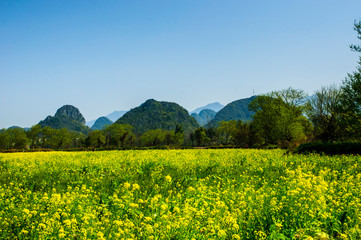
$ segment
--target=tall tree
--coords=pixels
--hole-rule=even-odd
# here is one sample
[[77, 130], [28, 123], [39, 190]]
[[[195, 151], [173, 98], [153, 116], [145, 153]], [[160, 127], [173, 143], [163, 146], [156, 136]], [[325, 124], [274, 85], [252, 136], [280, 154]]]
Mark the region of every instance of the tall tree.
[[38, 124], [33, 126], [32, 126], [30, 130], [27, 133], [27, 135], [30, 141], [30, 148], [35, 149], [33, 148], [37, 148], [41, 145], [40, 141], [41, 137], [41, 132], [42, 126]]
[[250, 124], [248, 123], [244, 123], [240, 120], [236, 121], [237, 120], [232, 120], [228, 121], [223, 121], [219, 123], [219, 127], [217, 129], [217, 134], [219, 139], [219, 143], [222, 144], [229, 145], [229, 144], [243, 147], [251, 145], [250, 144]]
[[118, 124], [116, 123], [111, 125], [104, 130], [105, 136], [106, 134], [106, 145], [109, 147], [113, 146], [114, 147], [126, 147], [134, 145], [135, 137], [131, 130], [132, 130], [132, 126], [128, 124]]
[[7, 131], [10, 137], [10, 144], [11, 148], [18, 149], [22, 149], [26, 148], [28, 143], [28, 139], [26, 134], [24, 130], [20, 128], [11, 128], [13, 129], [8, 129]]
[[304, 106], [300, 104], [302, 103], [305, 96], [302, 90], [295, 90], [290, 88], [288, 89], [271, 93], [267, 95], [259, 96], [251, 102], [250, 107], [255, 113], [253, 117], [253, 129], [254, 129], [264, 145], [276, 145], [286, 147], [293, 147], [306, 139], [306, 136], [310, 133], [311, 125], [307, 119], [302, 115], [304, 111]]
[[[347, 138], [361, 140], [361, 56], [360, 56], [357, 68], [353, 73], [349, 74], [343, 82], [342, 89], [342, 93], [341, 104], [340, 108], [342, 113], [342, 118], [346, 135]], [[357, 33], [357, 38], [361, 40], [361, 21], [354, 23], [354, 28]], [[361, 53], [361, 45], [350, 45], [351, 50], [357, 52]]]
[[2, 150], [6, 150], [11, 148], [11, 141], [9, 133], [5, 130], [7, 129], [0, 129], [0, 149]]
[[85, 141], [85, 143], [87, 147], [93, 147], [97, 148], [104, 147], [104, 146], [106, 142], [106, 137], [104, 133], [104, 131], [100, 130], [95, 130], [91, 132], [90, 132], [86, 138]]
[[194, 133], [194, 139], [197, 146], [204, 146], [208, 144], [210, 139], [207, 137], [205, 128], [201, 127], [200, 127], [196, 129]]
[[178, 124], [177, 123], [174, 133], [174, 144], [178, 145], [182, 145], [184, 142], [184, 130], [182, 126]]
[[233, 144], [233, 138], [234, 134], [236, 131], [236, 125], [237, 121], [235, 120], [232, 120], [228, 121], [222, 121], [217, 124], [219, 125], [217, 129], [217, 130], [219, 141], [221, 144], [228, 145]]
[[341, 135], [340, 132], [341, 131], [339, 122], [340, 116], [338, 109], [340, 104], [341, 96], [341, 89], [334, 85], [327, 87], [322, 87], [320, 90], [316, 91], [312, 98], [308, 99], [306, 106], [307, 111], [306, 111], [309, 118], [312, 121], [314, 129], [314, 136], [316, 140], [327, 141], [334, 141], [339, 139]]
[[149, 130], [144, 133], [140, 138], [141, 145], [149, 147], [150, 146], [157, 146], [164, 145], [171, 142], [172, 137], [170, 136], [170, 132], [162, 129], [156, 129], [152, 130]]

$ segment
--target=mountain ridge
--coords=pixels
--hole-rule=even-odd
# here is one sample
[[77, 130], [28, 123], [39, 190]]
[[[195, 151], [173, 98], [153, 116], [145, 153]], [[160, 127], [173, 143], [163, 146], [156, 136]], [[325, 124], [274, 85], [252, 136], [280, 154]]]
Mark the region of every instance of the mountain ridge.
[[55, 112], [57, 113], [53, 116], [48, 116], [43, 120], [38, 123], [43, 127], [50, 127], [54, 129], [58, 129], [67, 128], [67, 129], [72, 131], [81, 132], [85, 134], [87, 134], [90, 130], [85, 124], [85, 119], [81, 113], [80, 113], [79, 109], [71, 105], [64, 105]]
[[103, 116], [101, 117], [99, 117], [92, 126], [91, 129], [92, 130], [101, 130], [105, 128], [107, 126], [113, 124], [113, 121], [109, 120], [107, 117]]
[[190, 112], [191, 113], [195, 113], [199, 114], [202, 110], [207, 109], [213, 110], [213, 111], [217, 112], [223, 108], [225, 106], [218, 102], [212, 102], [214, 103], [210, 103], [202, 107], [200, 107]]
[[199, 114], [195, 113], [192, 113], [191, 116], [193, 116], [197, 121], [200, 125], [200, 126], [204, 126], [206, 125], [215, 117], [216, 113], [216, 112], [210, 109], [202, 109]]
[[178, 124], [183, 127], [184, 131], [189, 131], [194, 129], [199, 126], [196, 120], [188, 114], [188, 111], [176, 103], [170, 102], [161, 101], [157, 101], [153, 99], [149, 99], [143, 103], [139, 106], [130, 110], [121, 117], [115, 123], [125, 124], [129, 124], [133, 126], [133, 131], [137, 134], [141, 134], [149, 130], [159, 129], [168, 130], [174, 130]]
[[212, 128], [216, 126], [218, 122], [222, 121], [237, 120], [247, 121], [251, 120], [254, 113], [248, 109], [249, 104], [256, 98], [256, 96], [252, 96], [252, 97], [236, 100], [228, 104], [218, 112], [209, 124]]
[[[107, 118], [113, 122], [117, 121], [118, 119], [124, 115], [127, 111], [119, 110], [121, 111], [114, 111], [105, 116]], [[99, 116], [97, 119], [91, 120], [86, 122], [86, 124], [88, 127], [92, 127], [96, 121], [96, 120], [100, 118]]]

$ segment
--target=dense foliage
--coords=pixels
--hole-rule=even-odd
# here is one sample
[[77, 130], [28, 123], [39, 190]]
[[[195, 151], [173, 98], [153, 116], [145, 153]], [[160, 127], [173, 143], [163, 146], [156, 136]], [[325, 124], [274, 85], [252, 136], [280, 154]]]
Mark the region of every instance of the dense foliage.
[[85, 119], [81, 113], [80, 113], [79, 109], [71, 105], [65, 105], [58, 109], [55, 115], [55, 117], [58, 117], [63, 115], [67, 116], [72, 119], [72, 120], [77, 121], [83, 124], [85, 124]]
[[361, 143], [359, 142], [313, 142], [309, 143], [306, 143], [299, 146], [295, 151], [297, 153], [307, 154], [312, 153], [319, 153], [331, 155], [350, 154], [357, 154], [361, 155]]
[[151, 99], [141, 105], [129, 111], [116, 121], [116, 123], [121, 124], [129, 124], [133, 126], [133, 130], [135, 134], [140, 135], [144, 133], [149, 130], [161, 129], [169, 131], [173, 131], [175, 129], [176, 125], [180, 125], [187, 132], [193, 131], [198, 125], [195, 119], [189, 115], [187, 111], [176, 103], [166, 102], [161, 102]]
[[217, 123], [223, 121], [236, 120], [249, 121], [254, 113], [254, 112], [250, 111], [249, 109], [249, 105], [256, 97], [254, 96], [249, 98], [237, 100], [232, 102], [228, 104], [218, 112], [217, 113], [210, 123], [210, 126], [214, 127], [217, 126]]
[[192, 113], [191, 116], [195, 118], [201, 127], [206, 125], [215, 117], [216, 113], [216, 112], [210, 109], [204, 109], [200, 111], [199, 114], [195, 113]]
[[[344, 135], [348, 138], [361, 139], [361, 55], [359, 59], [359, 64], [354, 72], [348, 75], [344, 81], [342, 87], [342, 94], [340, 106], [341, 118], [341, 123], [344, 128]], [[355, 24], [355, 29], [358, 34], [358, 39], [361, 40], [361, 21]], [[361, 44], [359, 45], [351, 45], [350, 48], [354, 51], [361, 53]]]
[[101, 130], [108, 126], [112, 124], [113, 122], [106, 117], [102, 117], [98, 118], [92, 126], [91, 129], [94, 130]]
[[90, 132], [90, 128], [86, 126], [82, 123], [75, 120], [65, 115], [59, 115], [61, 116], [57, 116], [51, 117], [53, 116], [49, 116], [44, 120], [39, 122], [39, 124], [43, 127], [49, 127], [55, 129], [60, 129], [65, 128], [72, 131], [80, 132], [84, 134], [86, 134]]
[[55, 129], [61, 129], [65, 128], [72, 131], [80, 132], [84, 134], [85, 134], [89, 133], [90, 129], [86, 126], [85, 125], [85, 120], [81, 113], [80, 112], [76, 107], [69, 105], [65, 105], [57, 110], [55, 116], [49, 116], [45, 119], [39, 122], [39, 124], [43, 127], [49, 127]]
[[0, 239], [7, 239], [267, 239], [360, 239], [361, 199], [361, 165], [359, 156], [343, 156], [331, 157], [315, 155], [304, 156], [287, 155], [281, 150], [223, 150], [120, 151], [104, 152], [87, 152], [67, 153], [61, 152], [0, 154]]
[[[348, 74], [348, 75], [339, 88], [335, 86], [325, 87], [316, 92], [315, 98], [309, 102], [309, 115], [312, 122], [315, 127], [315, 140], [320, 140], [324, 142], [341, 141], [361, 141], [361, 56], [355, 72]], [[355, 29], [358, 35], [358, 39], [361, 39], [361, 21], [355, 24]], [[350, 45], [351, 49], [357, 52], [361, 52], [361, 45]]]

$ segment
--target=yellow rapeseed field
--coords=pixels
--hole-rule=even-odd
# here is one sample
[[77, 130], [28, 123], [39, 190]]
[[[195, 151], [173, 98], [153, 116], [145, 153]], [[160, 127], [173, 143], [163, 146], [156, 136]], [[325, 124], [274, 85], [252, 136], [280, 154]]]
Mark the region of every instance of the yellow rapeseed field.
[[0, 154], [0, 239], [361, 239], [361, 156], [350, 156], [290, 155], [281, 150], [209, 150], [199, 149], [197, 150], [161, 150], [85, 152], [52, 152]]

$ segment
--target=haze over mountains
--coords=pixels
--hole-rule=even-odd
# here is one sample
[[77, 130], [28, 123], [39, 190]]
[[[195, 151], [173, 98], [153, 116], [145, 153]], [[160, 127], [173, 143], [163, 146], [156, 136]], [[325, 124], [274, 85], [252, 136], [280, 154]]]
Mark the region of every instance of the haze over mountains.
[[214, 117], [216, 114], [216, 112], [210, 109], [204, 109], [200, 111], [199, 114], [195, 113], [192, 113], [191, 116], [195, 118], [200, 125], [200, 126], [204, 126], [208, 124]]
[[80, 132], [86, 134], [93, 130], [101, 130], [114, 123], [127, 124], [131, 125], [135, 134], [139, 135], [149, 130], [157, 129], [170, 130], [174, 130], [177, 125], [181, 126], [184, 131], [191, 131], [200, 126], [215, 127], [219, 121], [239, 120], [246, 121], [251, 120], [253, 113], [248, 110], [248, 104], [256, 97], [253, 97], [237, 100], [224, 106], [217, 102], [212, 103], [194, 110], [190, 115], [188, 111], [176, 103], [161, 101], [157, 101], [153, 99], [148, 100], [139, 106], [127, 111], [115, 111], [107, 115], [86, 123], [85, 119], [78, 108], [70, 105], [65, 105], [58, 109], [54, 116], [49, 116], [38, 123], [43, 127], [50, 127], [56, 129], [66, 128], [72, 131]]
[[[124, 115], [127, 111], [115, 111], [105, 116], [107, 118], [111, 121], [114, 122]], [[94, 124], [99, 118], [94, 120], [88, 121], [87, 120], [86, 124], [88, 127], [92, 127]]]
[[206, 105], [202, 107], [200, 107], [192, 111], [191, 113], [195, 113], [199, 114], [202, 110], [207, 109], [213, 110], [214, 112], [218, 112], [220, 110], [225, 106], [223, 105], [218, 102], [213, 102], [215, 103], [211, 103]]

